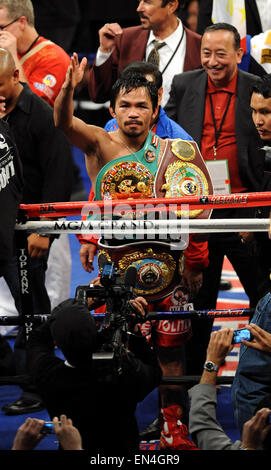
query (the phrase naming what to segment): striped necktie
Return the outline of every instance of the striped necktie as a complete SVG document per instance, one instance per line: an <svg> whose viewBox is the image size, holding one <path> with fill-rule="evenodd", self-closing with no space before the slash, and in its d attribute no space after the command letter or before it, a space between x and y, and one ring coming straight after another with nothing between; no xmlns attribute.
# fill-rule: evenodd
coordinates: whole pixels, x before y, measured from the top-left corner
<svg viewBox="0 0 271 470"><path fill-rule="evenodd" d="M158 50L167 44L164 42L161 43L161 42L155 40L153 43L154 46L149 55L147 59L147 62L150 62L157 66L159 68L160 57L159 54Z"/></svg>

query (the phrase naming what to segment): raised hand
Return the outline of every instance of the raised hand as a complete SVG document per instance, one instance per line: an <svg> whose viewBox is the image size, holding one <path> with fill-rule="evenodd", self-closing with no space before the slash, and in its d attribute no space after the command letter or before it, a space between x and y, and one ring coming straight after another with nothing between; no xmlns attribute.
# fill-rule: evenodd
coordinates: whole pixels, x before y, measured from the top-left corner
<svg viewBox="0 0 271 470"><path fill-rule="evenodd" d="M66 73L66 77L65 81L63 85L63 88L69 88L73 89L82 81L84 74L85 68L87 64L87 58L85 57L84 56L80 63L78 57L77 53L73 53L69 66Z"/></svg>
<svg viewBox="0 0 271 470"><path fill-rule="evenodd" d="M122 34L122 29L118 23L107 23L99 30L100 48L99 46L100 51L104 53L108 53L112 51L114 47L115 37L118 35Z"/></svg>

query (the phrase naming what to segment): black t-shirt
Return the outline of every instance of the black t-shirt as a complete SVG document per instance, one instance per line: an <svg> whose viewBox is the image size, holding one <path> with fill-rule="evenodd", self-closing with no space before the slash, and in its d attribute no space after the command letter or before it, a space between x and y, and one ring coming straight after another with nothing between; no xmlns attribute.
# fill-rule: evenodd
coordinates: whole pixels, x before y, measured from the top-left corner
<svg viewBox="0 0 271 470"><path fill-rule="evenodd" d="M13 135L7 123L0 119L0 208L1 206L0 215L0 277L2 274L2 269L13 254L14 246L14 228L16 221L19 205L21 201L22 195L23 180L21 163Z"/></svg>

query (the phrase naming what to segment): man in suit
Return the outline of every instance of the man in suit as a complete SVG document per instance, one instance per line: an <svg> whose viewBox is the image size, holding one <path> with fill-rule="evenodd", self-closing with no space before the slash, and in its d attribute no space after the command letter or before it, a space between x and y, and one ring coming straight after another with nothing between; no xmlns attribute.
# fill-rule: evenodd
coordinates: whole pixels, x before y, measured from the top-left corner
<svg viewBox="0 0 271 470"><path fill-rule="evenodd" d="M100 44L94 64L90 71L89 82L89 92L91 99L95 102L104 102L109 99L112 86L123 68L131 62L149 60L149 56L154 47L154 41L158 41L162 47L158 49L159 59L159 68L163 75L164 90L162 106L167 102L172 79L175 74L200 67L200 36L183 26L177 15L180 0L140 0L137 10L142 25L122 29L118 23L105 24L99 31Z"/></svg>
<svg viewBox="0 0 271 470"><path fill-rule="evenodd" d="M265 64L257 59L257 54L255 57L255 42L265 43L261 36L257 38L260 34L271 29L271 18L269 13L271 6L271 0L244 0L246 17L247 47L247 51L243 58L240 68L251 73L262 77L266 72L264 66ZM212 24L212 8L214 3L213 0L205 0L200 2L199 7L197 30L195 31L199 34L203 34L206 27ZM252 43L252 37L254 44Z"/></svg>
<svg viewBox="0 0 271 470"><path fill-rule="evenodd" d="M251 117L250 104L250 86L259 78L238 69L238 65L242 59L243 52L240 46L240 35L234 26L223 23L217 23L207 28L202 38L201 57L203 69L177 75L173 80L170 99L166 108L168 115L184 127L199 145L204 159L213 169L214 192L219 192L219 183L216 176L218 171L224 166L224 178L230 185L223 187L221 193L236 193L260 191L263 178L264 159L260 150L262 146ZM224 255L230 260L250 300L250 306L254 307L259 297L253 271L256 267L256 260L249 246L243 243L237 233L210 234L208 245L209 249L209 266L204 273L203 285L194 303L195 308L216 308L216 304ZM253 209L241 208L239 209L220 209L212 212L212 218L248 218L254 215ZM226 175L228 171L229 181Z"/></svg>

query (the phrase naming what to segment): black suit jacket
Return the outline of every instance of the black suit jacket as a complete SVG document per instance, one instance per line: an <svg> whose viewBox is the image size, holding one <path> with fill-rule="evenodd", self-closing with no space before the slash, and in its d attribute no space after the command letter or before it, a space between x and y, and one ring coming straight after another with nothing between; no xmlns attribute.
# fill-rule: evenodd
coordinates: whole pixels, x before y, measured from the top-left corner
<svg viewBox="0 0 271 470"><path fill-rule="evenodd" d="M263 146L251 117L250 104L250 91L252 83L259 78L251 74L238 70L237 91L237 95L235 113L235 124L239 167L239 171L242 182L247 187L250 192L260 191L262 188L264 164L263 152L259 149ZM182 73L175 76L172 83L170 97L165 109L169 117L178 122L194 139L200 148L205 108L205 101L207 82L207 73L202 69Z"/></svg>

